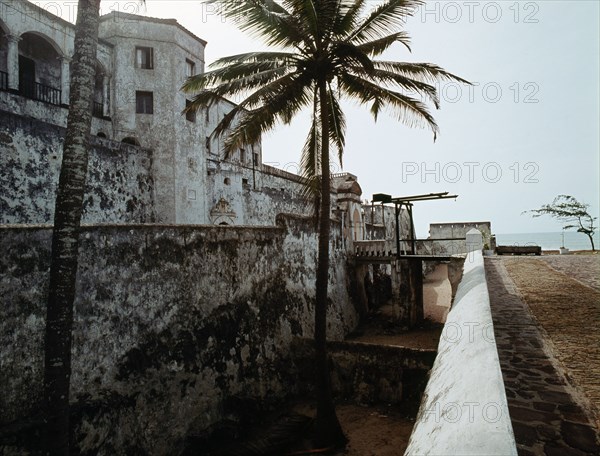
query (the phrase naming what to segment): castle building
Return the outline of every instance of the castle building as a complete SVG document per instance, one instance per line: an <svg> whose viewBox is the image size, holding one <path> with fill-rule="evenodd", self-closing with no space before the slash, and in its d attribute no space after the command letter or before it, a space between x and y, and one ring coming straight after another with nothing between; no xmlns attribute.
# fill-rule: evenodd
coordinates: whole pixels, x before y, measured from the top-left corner
<svg viewBox="0 0 600 456"><path fill-rule="evenodd" d="M249 144L225 159L222 153L222 139L211 135L218 123L235 104L225 99L193 114L181 114L189 100L180 88L187 77L203 72L205 67L204 51L207 43L172 19L158 19L114 11L101 17L97 55L92 130L93 137L83 222L88 223L145 223L251 225L274 225L277 213L310 214L313 206L302 197L302 178L297 175L263 164L261 144ZM4 183L0 192L1 224L51 223L69 100L70 62L74 49L75 25L27 1L0 0L0 171ZM345 221L345 230L352 239L362 239L364 234L360 187L353 174L344 173L334 176L333 213Z"/></svg>

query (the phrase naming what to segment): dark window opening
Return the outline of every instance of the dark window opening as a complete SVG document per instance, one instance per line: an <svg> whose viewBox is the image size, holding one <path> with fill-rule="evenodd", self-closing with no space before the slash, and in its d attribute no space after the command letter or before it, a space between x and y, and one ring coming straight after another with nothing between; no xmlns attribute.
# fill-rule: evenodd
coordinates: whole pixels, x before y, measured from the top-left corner
<svg viewBox="0 0 600 456"><path fill-rule="evenodd" d="M190 77L194 75L195 73L195 63L192 61L188 59L186 59L186 77Z"/></svg>
<svg viewBox="0 0 600 456"><path fill-rule="evenodd" d="M194 111L186 111L186 120L190 121L191 122L195 122L196 120L196 112ZM190 100L186 100L186 108L187 108L191 105L191 101Z"/></svg>
<svg viewBox="0 0 600 456"><path fill-rule="evenodd" d="M205 114L205 121L207 124L210 120L210 112L209 107L206 107Z"/></svg>
<svg viewBox="0 0 600 456"><path fill-rule="evenodd" d="M245 186L246 186L250 183L249 182L247 178L243 178L242 180L242 184Z"/></svg>
<svg viewBox="0 0 600 456"><path fill-rule="evenodd" d="M259 163L259 154L257 153L253 153L253 163L254 165L258 165Z"/></svg>
<svg viewBox="0 0 600 456"><path fill-rule="evenodd" d="M245 163L246 159L245 149L241 148L240 149L240 161L243 163Z"/></svg>
<svg viewBox="0 0 600 456"><path fill-rule="evenodd" d="M153 92L136 91L136 112L143 114L153 114Z"/></svg>
<svg viewBox="0 0 600 456"><path fill-rule="evenodd" d="M97 135L97 137L103 138L107 138L107 135L106 134L102 132L98 132Z"/></svg>
<svg viewBox="0 0 600 456"><path fill-rule="evenodd" d="M140 145L139 141L136 138L132 137L126 137L121 140L122 143L138 146L140 146Z"/></svg>
<svg viewBox="0 0 600 456"><path fill-rule="evenodd" d="M230 185L230 178L225 178L224 180L224 184L226 185Z"/></svg>
<svg viewBox="0 0 600 456"><path fill-rule="evenodd" d="M154 69L153 58L153 48L149 47L136 47L136 67L143 69Z"/></svg>
<svg viewBox="0 0 600 456"><path fill-rule="evenodd" d="M209 153L211 152L210 137L206 137L205 140L205 147L207 152Z"/></svg>

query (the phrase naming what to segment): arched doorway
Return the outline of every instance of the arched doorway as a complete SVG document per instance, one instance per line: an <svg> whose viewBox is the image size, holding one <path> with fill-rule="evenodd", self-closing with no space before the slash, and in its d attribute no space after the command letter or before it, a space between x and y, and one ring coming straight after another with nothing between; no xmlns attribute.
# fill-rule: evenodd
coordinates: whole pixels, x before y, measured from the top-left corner
<svg viewBox="0 0 600 456"><path fill-rule="evenodd" d="M62 57L50 41L43 36L30 32L22 34L19 44L19 92L26 97L57 105L61 105Z"/></svg>

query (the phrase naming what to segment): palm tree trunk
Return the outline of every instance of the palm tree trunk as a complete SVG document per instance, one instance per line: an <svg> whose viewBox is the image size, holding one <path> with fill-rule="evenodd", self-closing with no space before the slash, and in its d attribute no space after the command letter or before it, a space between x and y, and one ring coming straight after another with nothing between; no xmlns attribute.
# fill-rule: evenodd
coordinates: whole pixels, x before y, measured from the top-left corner
<svg viewBox="0 0 600 456"><path fill-rule="evenodd" d="M69 395L71 368L71 352L73 313L78 256L79 232L88 162L88 151L92 114L92 104L98 36L100 0L79 0L74 48L75 52L72 61L70 89L70 105L67 122L67 128L55 207L45 338L44 392L46 403L46 427L45 438L47 455L68 455L70 435L69 412Z"/></svg>
<svg viewBox="0 0 600 456"><path fill-rule="evenodd" d="M346 440L336 414L332 396L329 365L326 344L326 318L328 303L329 247L330 239L330 208L331 204L330 187L329 138L329 117L327 85L325 79L319 82L319 101L321 112L322 135L321 140L321 188L318 251L318 259L316 275L315 339L315 359L317 374L317 409L315 443L316 447L337 447L345 444Z"/></svg>

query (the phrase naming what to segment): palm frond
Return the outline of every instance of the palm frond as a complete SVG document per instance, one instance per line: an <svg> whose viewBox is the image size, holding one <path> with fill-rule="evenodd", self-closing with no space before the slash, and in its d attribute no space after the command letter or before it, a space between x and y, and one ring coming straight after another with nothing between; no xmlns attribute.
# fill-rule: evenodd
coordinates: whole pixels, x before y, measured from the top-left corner
<svg viewBox="0 0 600 456"><path fill-rule="evenodd" d="M196 92L221 83L249 76L258 73L265 72L272 70L281 72L285 67L293 66L295 55L288 53L277 53L266 52L262 53L248 53L221 59L216 62L212 65L215 69L201 74L195 75L187 79L181 89L187 93Z"/></svg>
<svg viewBox="0 0 600 456"><path fill-rule="evenodd" d="M338 152L338 159L341 167L343 164L343 153L345 146L345 140L346 122L345 117L338 100L330 85L328 88L329 100L329 107L328 111L329 113L330 135L329 140L335 145Z"/></svg>
<svg viewBox="0 0 600 456"><path fill-rule="evenodd" d="M382 69L404 75L413 79L425 82L435 82L443 80L447 80L461 83L471 85L470 82L447 71L435 64L427 63L398 62L390 61L383 61L378 60L373 61L375 68Z"/></svg>
<svg viewBox="0 0 600 456"><path fill-rule="evenodd" d="M182 114L190 112L196 112L201 109L215 105L223 101L223 97L215 92L207 90L203 90L198 93L192 97L189 104L183 109Z"/></svg>
<svg viewBox="0 0 600 456"><path fill-rule="evenodd" d="M353 65L359 65L367 71L371 71L374 67L372 62L368 55L359 49L359 47L347 42L337 42L331 51L333 64L341 71L345 71L348 66Z"/></svg>
<svg viewBox="0 0 600 456"><path fill-rule="evenodd" d="M405 46L411 52L410 43L410 36L405 32L397 32L378 39L366 42L357 46L360 51L372 57L378 56L388 49L393 43L399 42Z"/></svg>
<svg viewBox="0 0 600 456"><path fill-rule="evenodd" d="M311 200L317 197L320 193L320 181L319 177L321 173L321 132L320 111L316 91L316 87L313 90L313 105L311 126L302 150L301 157L301 174L306 183L302 190L302 197L306 200Z"/></svg>
<svg viewBox="0 0 600 456"><path fill-rule="evenodd" d="M417 8L423 4L422 0L389 0L374 9L371 13L356 29L350 37L351 41L358 44L378 39L387 36L390 30L394 30L405 23L407 17L411 16Z"/></svg>
<svg viewBox="0 0 600 456"><path fill-rule="evenodd" d="M232 119L227 116L220 122L213 134L219 136L228 133L224 144L226 155L246 144L252 144L258 141L263 133L268 132L277 122L288 123L303 108L309 105L312 100L311 87L302 79L302 75L288 75L266 86L252 94L236 107L237 112L244 110L238 124L229 131Z"/></svg>
<svg viewBox="0 0 600 456"><path fill-rule="evenodd" d="M356 100L362 104L367 104L371 103L371 114L376 118L382 108L389 109L397 118L401 122L410 127L429 128L433 133L435 141L439 129L435 120L424 103L416 99L401 93L387 89L362 78L349 74L344 74L339 79L341 87L345 95Z"/></svg>
<svg viewBox="0 0 600 456"><path fill-rule="evenodd" d="M360 67L353 67L349 69L353 74L380 84L395 85L407 91L416 93L427 98L433 103L437 110L440 104L438 94L436 88L431 84L407 77L401 74L385 70L377 69L370 72L366 72Z"/></svg>
<svg viewBox="0 0 600 456"><path fill-rule="evenodd" d="M285 76L289 69L285 67L278 67L254 73L250 72L246 76L245 71L239 73L239 77L231 77L223 78L224 82L218 85L204 90L208 90L222 97L229 96L234 96L247 93L249 91L255 90L267 85ZM195 87L207 86L211 85L202 80L198 81L187 80L182 89L185 92L193 92ZM213 80L212 74L208 80Z"/></svg>
<svg viewBox="0 0 600 456"><path fill-rule="evenodd" d="M343 1L339 2L343 4L340 8L340 17L336 19L333 28L335 35L338 39L347 39L348 37L357 26L361 14L365 6L366 0L349 0Z"/></svg>
<svg viewBox="0 0 600 456"><path fill-rule="evenodd" d="M294 97L295 94L302 94L304 98L302 101L303 106L310 102L311 97L306 95L303 91L308 86L310 86L310 80L303 72L295 71L297 72L287 74L277 79L262 86L247 97L239 104L242 108L250 110L262 107L277 100L279 101L283 95L290 96L290 106L294 107L297 100ZM286 124L292 118L286 120Z"/></svg>
<svg viewBox="0 0 600 456"><path fill-rule="evenodd" d="M237 22L240 29L248 32L252 35L262 39L270 46L297 47L299 43L304 42L305 35L298 23L279 3L272 0L247 0L243 1L235 0L207 0L207 4L216 4L219 10L224 17L232 19Z"/></svg>
<svg viewBox="0 0 600 456"><path fill-rule="evenodd" d="M314 43L313 49L315 50L320 48L324 49L326 44L330 42L335 33L334 28L336 20L340 13L341 4L340 0L284 0L283 5L289 11L291 15L300 19L305 26L305 33L310 36Z"/></svg>
<svg viewBox="0 0 600 456"><path fill-rule="evenodd" d="M211 64L211 67L223 67L231 64L244 63L261 63L268 62L286 64L296 59L296 54L288 52L283 52L264 51L260 52L253 52L238 54L220 58Z"/></svg>

